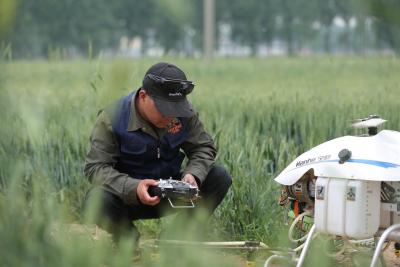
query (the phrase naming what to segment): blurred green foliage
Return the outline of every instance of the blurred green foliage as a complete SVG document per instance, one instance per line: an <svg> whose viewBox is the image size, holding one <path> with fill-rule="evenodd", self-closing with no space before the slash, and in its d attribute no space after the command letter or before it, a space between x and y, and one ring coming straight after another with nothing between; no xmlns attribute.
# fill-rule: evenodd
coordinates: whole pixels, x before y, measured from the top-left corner
<svg viewBox="0 0 400 267"><path fill-rule="evenodd" d="M11 30L13 22L15 18L17 5L17 1L15 0L0 0L0 44L6 34Z"/></svg>
<svg viewBox="0 0 400 267"><path fill-rule="evenodd" d="M379 41L378 45L383 46L385 45L385 42L389 44L389 46L394 48L399 54L400 50L400 18L398 15L400 11L400 2L395 0L382 0L384 1L376 0L370 0L365 2L369 13L377 20L376 25L378 36Z"/></svg>
<svg viewBox="0 0 400 267"><path fill-rule="evenodd" d="M11 45L14 58L67 58L81 56L90 58L101 51L110 55L116 54L121 37L139 37L142 41L142 52L161 47L166 55L197 56L202 49L203 35L203 1L199 0L120 0L116 1L94 0L71 1L67 0L54 1L50 0L0 0L0 36L3 36L4 46ZM397 0L299 0L295 1L283 0L217 0L215 4L217 44L216 49L226 46L248 46L252 55L256 55L259 47L278 43L290 55L301 53L365 53L373 51L392 51L399 52L400 46L399 33L400 25L398 17L400 6ZM340 18L343 25L340 29L335 25L335 20Z"/></svg>
<svg viewBox="0 0 400 267"><path fill-rule="evenodd" d="M194 227L186 231L210 240L261 240L273 246L287 246L282 210L277 203L281 188L273 180L281 170L302 152L326 140L355 132L349 128L350 120L377 113L389 121L384 128L398 130L400 123L398 108L400 61L396 58L345 58L317 57L304 59L274 58L267 60L219 60L207 65L194 60L172 60L187 73L188 79L196 81L196 88L189 98L198 110L207 130L213 135L219 151L217 161L228 169L233 178L233 185L221 206L216 210L208 230ZM0 203L0 251L8 251L0 259L1 266L126 266L130 265L132 245L128 242L115 252L106 241L94 244L90 238L60 230L61 239L54 240L52 233L54 223L76 223L83 219L80 212L85 193L90 186L82 172L85 155L89 144L89 137L97 112L112 101L138 88L145 71L155 61L153 60L78 60L61 62L35 61L6 62L1 65L0 88ZM214 256L195 257L196 251L184 253L176 251L164 255L159 265L168 266L218 266L218 259L227 260L226 266L233 266L229 258ZM147 233L144 237L154 237L164 224L157 220L140 222L140 228Z"/></svg>

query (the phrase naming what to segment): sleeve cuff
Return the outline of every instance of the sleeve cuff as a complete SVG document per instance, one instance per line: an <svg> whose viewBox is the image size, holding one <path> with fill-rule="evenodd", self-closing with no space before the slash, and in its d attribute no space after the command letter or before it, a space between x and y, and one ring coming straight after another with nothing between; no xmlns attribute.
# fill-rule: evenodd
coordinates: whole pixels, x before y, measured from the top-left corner
<svg viewBox="0 0 400 267"><path fill-rule="evenodd" d="M204 181L206 177L206 173L196 168L187 168L183 173L183 177L186 174L191 174L196 178L196 182L200 182L199 185L200 186Z"/></svg>
<svg viewBox="0 0 400 267"><path fill-rule="evenodd" d="M138 199L137 196L137 187L140 181L139 181L136 179L131 178L127 177L124 185L123 192L123 202L128 205L138 205L140 204Z"/></svg>

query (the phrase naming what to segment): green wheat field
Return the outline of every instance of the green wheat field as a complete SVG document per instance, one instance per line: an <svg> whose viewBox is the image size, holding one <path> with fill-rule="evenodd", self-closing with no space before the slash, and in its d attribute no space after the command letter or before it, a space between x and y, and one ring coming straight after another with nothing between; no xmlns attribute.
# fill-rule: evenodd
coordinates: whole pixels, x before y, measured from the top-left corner
<svg viewBox="0 0 400 267"><path fill-rule="evenodd" d="M384 128L400 131L400 60L394 57L312 57L308 58L229 59L219 59L209 63L198 60L166 58L161 61L176 63L197 86L189 98L199 112L206 129L213 136L219 151L217 161L228 169L234 180L229 193L212 218L208 230L204 231L193 222L190 231L194 238L200 236L206 240L259 240L271 246L283 247L289 246L286 235L287 228L284 224L284 212L277 203L281 187L272 180L288 164L301 153L322 142L339 136L359 133L349 127L351 120L377 114L388 120ZM85 194L91 186L83 174L84 159L89 145L89 136L98 111L119 97L139 88L143 76L148 67L158 61L147 59L135 60L98 58L90 60L0 62L0 266L243 266L241 261L218 252L165 248L156 260L144 256L142 261L132 263L132 246L127 237L117 249L105 239L94 240L83 234L75 234L66 229L71 224L80 224L90 221L91 214L82 214L81 209ZM143 240L155 238L168 221L167 219L139 222Z"/></svg>

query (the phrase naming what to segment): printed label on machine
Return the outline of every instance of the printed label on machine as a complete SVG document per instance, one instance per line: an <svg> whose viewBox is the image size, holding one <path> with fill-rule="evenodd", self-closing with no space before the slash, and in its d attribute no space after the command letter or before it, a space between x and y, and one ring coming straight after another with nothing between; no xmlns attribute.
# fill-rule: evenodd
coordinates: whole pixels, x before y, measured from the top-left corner
<svg viewBox="0 0 400 267"><path fill-rule="evenodd" d="M356 199L356 187L350 186L347 189L347 200L350 201L355 201Z"/></svg>

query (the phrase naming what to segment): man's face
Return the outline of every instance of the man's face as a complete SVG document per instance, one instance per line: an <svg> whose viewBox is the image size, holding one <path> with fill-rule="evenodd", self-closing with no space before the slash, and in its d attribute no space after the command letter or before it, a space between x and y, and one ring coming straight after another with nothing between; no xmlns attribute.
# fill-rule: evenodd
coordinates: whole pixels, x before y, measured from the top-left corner
<svg viewBox="0 0 400 267"><path fill-rule="evenodd" d="M166 128L169 123L173 120L173 117L166 117L161 114L156 107L156 106L153 100L145 91L141 90L139 93L139 110L141 110L142 116L149 122L158 128Z"/></svg>

